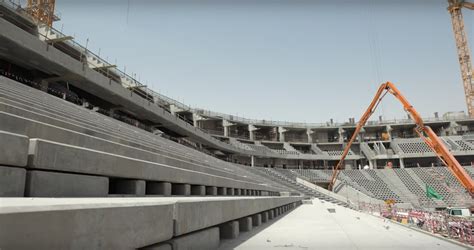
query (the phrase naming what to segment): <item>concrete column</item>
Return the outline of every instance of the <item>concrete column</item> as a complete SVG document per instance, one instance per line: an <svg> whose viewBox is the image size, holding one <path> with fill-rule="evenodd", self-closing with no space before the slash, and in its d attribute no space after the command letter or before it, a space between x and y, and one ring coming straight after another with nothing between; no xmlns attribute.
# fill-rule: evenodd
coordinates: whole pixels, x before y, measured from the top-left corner
<svg viewBox="0 0 474 250"><path fill-rule="evenodd" d="M308 128L306 132L307 134L308 143L313 143L313 140L312 135L314 132L312 129Z"/></svg>
<svg viewBox="0 0 474 250"><path fill-rule="evenodd" d="M235 188L234 191L234 195L236 196L240 196L241 194L241 190L237 188Z"/></svg>
<svg viewBox="0 0 474 250"><path fill-rule="evenodd" d="M206 186L206 195L216 196L217 194L217 187L213 186Z"/></svg>
<svg viewBox="0 0 474 250"><path fill-rule="evenodd" d="M404 163L404 162L403 158L401 158L399 159L400 163L400 168L403 168L401 169L405 168Z"/></svg>
<svg viewBox="0 0 474 250"><path fill-rule="evenodd" d="M344 136L345 130L342 128L338 128L339 140L340 143L343 143L344 141Z"/></svg>
<svg viewBox="0 0 474 250"><path fill-rule="evenodd" d="M191 188L189 184L172 184L172 195L189 196L190 194Z"/></svg>
<svg viewBox="0 0 474 250"><path fill-rule="evenodd" d="M198 127L198 121L203 119L203 117L201 117L201 116L194 113L192 115L193 121L193 125L194 127Z"/></svg>
<svg viewBox="0 0 474 250"><path fill-rule="evenodd" d="M389 141L392 141L392 133L393 129L390 125L386 125L386 127L387 133L389 137Z"/></svg>
<svg viewBox="0 0 474 250"><path fill-rule="evenodd" d="M232 188L227 188L227 191L226 192L228 196L234 196L234 189Z"/></svg>
<svg viewBox="0 0 474 250"><path fill-rule="evenodd" d="M274 219L275 215L273 208L272 210L267 211L268 213L268 217L270 220Z"/></svg>
<svg viewBox="0 0 474 250"><path fill-rule="evenodd" d="M227 194L227 189L223 187L217 187L217 195L222 196L228 195Z"/></svg>
<svg viewBox="0 0 474 250"><path fill-rule="evenodd" d="M264 223L268 222L269 218L269 213L270 212L266 211L262 213L261 212L261 217L262 223Z"/></svg>
<svg viewBox="0 0 474 250"><path fill-rule="evenodd" d="M256 214L252 216L252 225L253 227L257 227L261 225L262 223L262 218L261 214Z"/></svg>
<svg viewBox="0 0 474 250"><path fill-rule="evenodd" d="M237 221L233 221L222 224L219 228L220 230L220 238L225 239L234 239L238 237L239 235L239 222Z"/></svg>
<svg viewBox="0 0 474 250"><path fill-rule="evenodd" d="M244 217L239 220L239 228L241 232L246 232L251 231L252 227L252 218L250 217Z"/></svg>
<svg viewBox="0 0 474 250"><path fill-rule="evenodd" d="M203 196L207 193L206 192L205 186L199 185L191 185L191 195L194 195Z"/></svg>
<svg viewBox="0 0 474 250"><path fill-rule="evenodd" d="M249 124L248 127L249 135L249 139L251 140L255 140L255 131L259 129L258 128L251 124Z"/></svg>
<svg viewBox="0 0 474 250"><path fill-rule="evenodd" d="M146 194L149 195L156 195L171 196L171 183L167 182L147 182L146 185Z"/></svg>
<svg viewBox="0 0 474 250"><path fill-rule="evenodd" d="M255 167L255 157L253 154L251 157L251 166L254 167Z"/></svg>
<svg viewBox="0 0 474 250"><path fill-rule="evenodd" d="M224 136L229 137L230 131L230 127L235 125L235 123L232 123L227 120L223 119L222 121L222 125L224 129Z"/></svg>
<svg viewBox="0 0 474 250"><path fill-rule="evenodd" d="M285 135L284 133L288 131L288 130L282 127L278 127L279 139L280 142L285 142Z"/></svg>

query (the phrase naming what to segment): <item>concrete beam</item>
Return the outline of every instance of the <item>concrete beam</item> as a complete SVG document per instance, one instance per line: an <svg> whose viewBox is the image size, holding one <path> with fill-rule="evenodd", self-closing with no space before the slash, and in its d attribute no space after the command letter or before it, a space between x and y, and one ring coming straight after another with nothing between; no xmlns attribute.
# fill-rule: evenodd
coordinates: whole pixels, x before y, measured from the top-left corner
<svg viewBox="0 0 474 250"><path fill-rule="evenodd" d="M22 167L27 165L28 155L28 146L29 142L27 137L22 135L7 132L3 131L0 131L0 141L6 147L2 147L2 150L0 150L0 165L18 166Z"/></svg>
<svg viewBox="0 0 474 250"><path fill-rule="evenodd" d="M23 197L25 188L26 170L22 168L8 167L4 166L0 166L0 197Z"/></svg>
<svg viewBox="0 0 474 250"><path fill-rule="evenodd" d="M65 173L38 171L27 171L27 177L25 195L29 197L107 197L109 190L109 181L106 177L83 175Z"/></svg>
<svg viewBox="0 0 474 250"><path fill-rule="evenodd" d="M137 198L129 199L117 198L113 199L107 198L91 198L87 199L79 198L65 198L61 199L37 198L33 200L21 198L7 198L0 201L3 207L0 211L0 249L134 249L170 239L172 235L172 230L165 230L173 228L173 203L154 200L148 200Z"/></svg>

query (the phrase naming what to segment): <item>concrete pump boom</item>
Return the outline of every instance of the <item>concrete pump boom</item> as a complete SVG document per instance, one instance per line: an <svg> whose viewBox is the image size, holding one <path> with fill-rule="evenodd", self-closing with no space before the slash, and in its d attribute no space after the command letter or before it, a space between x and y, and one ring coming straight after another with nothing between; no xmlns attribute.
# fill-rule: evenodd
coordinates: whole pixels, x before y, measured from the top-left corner
<svg viewBox="0 0 474 250"><path fill-rule="evenodd" d="M428 126L425 125L420 115L394 85L390 82L386 82L380 86L374 98L358 123L354 132L350 140L344 150L341 158L334 169L333 174L328 189L332 191L341 167L353 143L356 139L360 131L387 93L391 94L401 102L406 112L410 114L416 125L415 131L436 154L441 161L445 164L457 179L470 194L472 197L474 194L474 182L471 178L432 129Z"/></svg>

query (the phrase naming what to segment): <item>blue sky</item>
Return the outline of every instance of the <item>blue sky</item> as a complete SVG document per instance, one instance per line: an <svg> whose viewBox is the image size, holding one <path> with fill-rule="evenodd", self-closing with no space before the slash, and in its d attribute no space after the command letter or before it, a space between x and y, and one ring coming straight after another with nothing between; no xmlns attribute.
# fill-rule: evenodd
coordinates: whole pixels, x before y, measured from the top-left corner
<svg viewBox="0 0 474 250"><path fill-rule="evenodd" d="M461 111L466 109L450 18L445 0L399 0L344 1L334 0L315 1L303 0L201 0L179 0L157 1L146 0L84 1L58 0L56 8L63 19L54 26L84 43L89 37L89 47L118 65L129 73L136 73L143 83L162 93L192 106L252 118L304 122L324 122L332 118L337 121L346 121L350 116L358 119L372 98L380 82L390 80L396 84L423 116L432 116L433 112ZM388 96L376 115L383 115L385 119L402 118L406 116L398 103ZM474 11L463 10L471 46L474 42Z"/></svg>

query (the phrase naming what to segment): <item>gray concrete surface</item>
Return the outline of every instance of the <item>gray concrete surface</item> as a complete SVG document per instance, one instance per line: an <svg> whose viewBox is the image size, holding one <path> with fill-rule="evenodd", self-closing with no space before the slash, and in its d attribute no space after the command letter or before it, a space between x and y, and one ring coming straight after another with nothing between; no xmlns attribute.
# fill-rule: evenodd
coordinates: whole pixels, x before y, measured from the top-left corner
<svg viewBox="0 0 474 250"><path fill-rule="evenodd" d="M109 183L108 178L98 176L82 175L65 173L38 171L27 171L27 178L25 195L31 197L107 197L109 190Z"/></svg>
<svg viewBox="0 0 474 250"><path fill-rule="evenodd" d="M278 206L297 201L302 198L296 197L278 197L273 198L241 197L153 197L145 198L136 197L132 198L0 198L0 249L128 249L149 246L169 240L175 236L182 236L220 225L225 222L238 219L248 214L254 214ZM215 231L212 235L213 242L220 237L215 237Z"/></svg>
<svg viewBox="0 0 474 250"><path fill-rule="evenodd" d="M0 131L0 143L2 147L0 151L0 165L20 166L26 166L28 157L28 147L29 141L27 137L22 135L10 133L4 131Z"/></svg>
<svg viewBox="0 0 474 250"><path fill-rule="evenodd" d="M208 249L210 250L218 248L220 242L219 229L218 227L214 227L207 229L203 230L178 237L172 239L169 242L173 250L201 250Z"/></svg>
<svg viewBox="0 0 474 250"><path fill-rule="evenodd" d="M314 204L304 204L275 220L265 224L248 232L240 232L238 239L221 241L220 249L343 249L361 249L365 250L392 249L424 249L428 250L437 249L467 249L458 245L397 225L376 217L332 204L315 200ZM336 213L329 213L327 208L336 208Z"/></svg>
<svg viewBox="0 0 474 250"><path fill-rule="evenodd" d="M24 196L25 183L26 175L26 170L22 168L9 167L5 166L0 166L0 197L20 197Z"/></svg>

